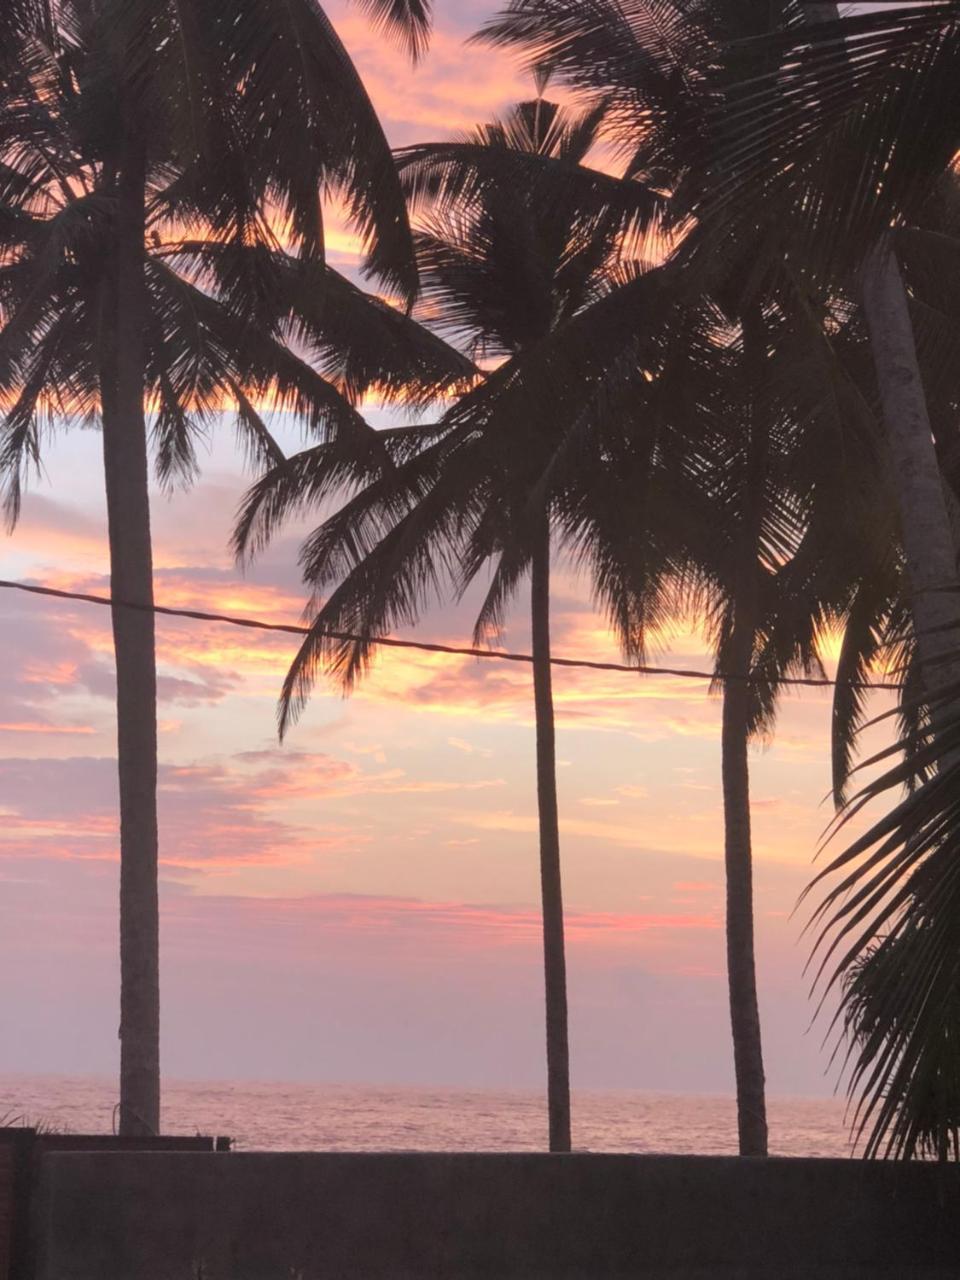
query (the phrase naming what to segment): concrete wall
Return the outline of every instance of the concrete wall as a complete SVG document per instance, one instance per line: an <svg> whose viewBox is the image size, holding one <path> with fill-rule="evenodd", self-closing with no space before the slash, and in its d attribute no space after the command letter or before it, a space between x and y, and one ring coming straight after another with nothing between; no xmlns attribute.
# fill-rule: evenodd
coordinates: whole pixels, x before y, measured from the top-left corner
<svg viewBox="0 0 960 1280"><path fill-rule="evenodd" d="M36 1218L41 1261L39 1280L215 1280L625 1280L714 1280L783 1280L960 1276L960 1169L808 1160L747 1161L681 1157L489 1155L267 1154L123 1154L51 1154L45 1158Z"/></svg>

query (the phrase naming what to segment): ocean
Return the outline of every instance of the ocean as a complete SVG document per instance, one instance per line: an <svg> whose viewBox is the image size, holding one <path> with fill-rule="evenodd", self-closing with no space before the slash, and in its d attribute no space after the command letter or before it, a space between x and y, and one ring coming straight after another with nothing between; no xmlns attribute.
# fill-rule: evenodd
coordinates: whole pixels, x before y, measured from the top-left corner
<svg viewBox="0 0 960 1280"><path fill-rule="evenodd" d="M546 1148L545 1099L535 1092L226 1081L170 1081L164 1084L163 1129L170 1134L228 1135L241 1150L377 1150L534 1151ZM586 1091L573 1094L574 1147L597 1152L736 1154L735 1104L731 1098L626 1091ZM112 1132L116 1089L114 1080L89 1077L0 1075L0 1123L42 1124L65 1132ZM847 1157L851 1150L841 1099L768 1098L770 1153L785 1156Z"/></svg>

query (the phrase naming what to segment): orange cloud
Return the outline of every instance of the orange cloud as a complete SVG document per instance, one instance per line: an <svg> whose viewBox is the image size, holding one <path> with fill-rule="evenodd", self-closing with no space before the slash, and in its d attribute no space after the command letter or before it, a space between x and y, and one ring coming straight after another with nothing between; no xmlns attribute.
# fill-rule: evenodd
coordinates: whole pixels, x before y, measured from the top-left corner
<svg viewBox="0 0 960 1280"><path fill-rule="evenodd" d="M76 735L92 735L95 731L91 726L81 725L50 724L26 722L12 723L0 723L0 732L23 734L27 734L67 736Z"/></svg>

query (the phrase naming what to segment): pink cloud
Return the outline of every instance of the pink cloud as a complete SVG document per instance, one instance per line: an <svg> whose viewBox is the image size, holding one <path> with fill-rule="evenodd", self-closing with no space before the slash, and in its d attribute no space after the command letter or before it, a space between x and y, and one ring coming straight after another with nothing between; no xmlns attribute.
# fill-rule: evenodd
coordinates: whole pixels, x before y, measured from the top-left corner
<svg viewBox="0 0 960 1280"><path fill-rule="evenodd" d="M541 945L542 933L540 911L529 907L369 895L319 894L292 898L219 897L203 895L180 895L168 901L165 910L168 921L185 925L202 917L216 934L218 924L245 931L281 928L294 955L301 946L312 949L322 937L325 947L338 932L356 939L375 935L386 946L392 941L463 949ZM643 937L684 932L716 932L721 924L715 913L629 913L568 910L565 920L568 943L575 948L635 946Z"/></svg>
<svg viewBox="0 0 960 1280"><path fill-rule="evenodd" d="M161 765L158 786L162 864L170 869L192 870L257 866L290 867L308 862L326 851L362 848L372 838L364 822L337 820L328 813L319 831L309 812L320 798L454 795L502 788L504 779L440 779L409 775L401 769L368 771L326 754L267 750L241 753L224 761ZM7 857L35 855L60 860L117 858L116 764L109 756L58 759L0 758L0 807L7 815L0 854Z"/></svg>
<svg viewBox="0 0 960 1280"><path fill-rule="evenodd" d="M96 731L90 726L78 725L51 724L40 722L22 722L18 723L0 722L0 733L50 735L60 736L91 735Z"/></svg>
<svg viewBox="0 0 960 1280"><path fill-rule="evenodd" d="M332 12L336 26L357 65L373 101L395 146L416 140L444 138L482 122L509 103L533 96L532 82L509 57L463 41L474 23L454 30L449 23L450 14L440 13L427 58L413 71L389 39L372 27L366 14L335 4Z"/></svg>
<svg viewBox="0 0 960 1280"><path fill-rule="evenodd" d="M326 849L363 845L365 834L331 823L318 833L287 817L272 804L272 792L257 791L258 776L219 765L161 765L158 789L161 832L161 861L169 870L264 865L276 867L295 865ZM7 814L0 854L7 858L33 857L60 860L115 860L118 856L116 764L111 758L77 757L57 760L0 758L0 805ZM323 757L315 762L317 791L324 790Z"/></svg>

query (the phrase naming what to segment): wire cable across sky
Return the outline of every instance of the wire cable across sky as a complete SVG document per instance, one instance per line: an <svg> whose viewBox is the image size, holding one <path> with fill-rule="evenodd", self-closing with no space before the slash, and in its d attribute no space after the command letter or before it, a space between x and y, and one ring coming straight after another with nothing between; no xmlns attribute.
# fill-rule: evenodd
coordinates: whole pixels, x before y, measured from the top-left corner
<svg viewBox="0 0 960 1280"><path fill-rule="evenodd" d="M92 594L75 592L11 580L0 580L0 589L112 608L116 607L158 615L269 632L303 636L311 635L312 627L295 624L273 623L262 620L154 604L148 605ZM388 636L365 637L347 632L323 631L323 637L340 641L361 641L381 647L518 663L533 664L533 654L404 639ZM551 656L550 661L554 667L594 670L636 675L666 676L712 682L737 681L754 682L762 677L640 664L635 665L556 656ZM857 689L900 692L901 685L889 682L855 681L840 682L826 677L798 677L781 677L777 683L782 686L830 688L843 684Z"/></svg>

